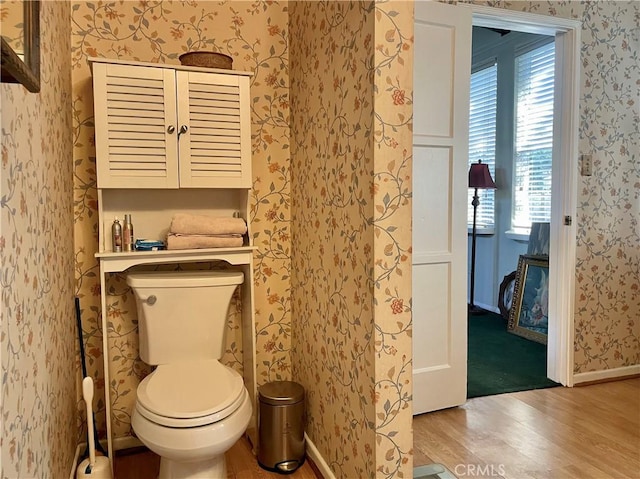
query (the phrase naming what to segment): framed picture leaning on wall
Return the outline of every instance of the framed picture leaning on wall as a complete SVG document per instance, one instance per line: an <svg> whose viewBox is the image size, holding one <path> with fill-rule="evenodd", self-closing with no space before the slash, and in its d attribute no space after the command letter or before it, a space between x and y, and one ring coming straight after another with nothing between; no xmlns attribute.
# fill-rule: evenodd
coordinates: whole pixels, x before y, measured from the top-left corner
<svg viewBox="0 0 640 479"><path fill-rule="evenodd" d="M514 292L508 324L508 331L512 333L537 342L547 344L548 326L548 291L549 265L547 256L520 255L516 272Z"/></svg>

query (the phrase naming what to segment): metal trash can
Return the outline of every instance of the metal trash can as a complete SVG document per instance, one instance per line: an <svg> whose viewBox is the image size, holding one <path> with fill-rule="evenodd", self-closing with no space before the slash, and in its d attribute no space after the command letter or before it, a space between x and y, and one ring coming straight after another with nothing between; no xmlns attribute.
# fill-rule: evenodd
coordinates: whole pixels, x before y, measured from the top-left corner
<svg viewBox="0 0 640 479"><path fill-rule="evenodd" d="M304 421L305 412L304 397L304 389L300 384L290 381L273 381L258 388L259 406L259 427L258 462L261 467L268 470L281 473L289 473L294 471L304 463L305 456Z"/></svg>

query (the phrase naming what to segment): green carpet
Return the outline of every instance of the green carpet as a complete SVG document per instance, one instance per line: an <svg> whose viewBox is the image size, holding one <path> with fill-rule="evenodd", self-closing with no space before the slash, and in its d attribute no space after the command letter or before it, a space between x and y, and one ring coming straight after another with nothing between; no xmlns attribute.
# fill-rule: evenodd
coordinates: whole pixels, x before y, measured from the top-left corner
<svg viewBox="0 0 640 479"><path fill-rule="evenodd" d="M519 391L560 386L546 377L546 345L542 344L508 333L505 320L499 315L489 312L481 315L470 315L468 319L468 358L467 397L470 398Z"/></svg>

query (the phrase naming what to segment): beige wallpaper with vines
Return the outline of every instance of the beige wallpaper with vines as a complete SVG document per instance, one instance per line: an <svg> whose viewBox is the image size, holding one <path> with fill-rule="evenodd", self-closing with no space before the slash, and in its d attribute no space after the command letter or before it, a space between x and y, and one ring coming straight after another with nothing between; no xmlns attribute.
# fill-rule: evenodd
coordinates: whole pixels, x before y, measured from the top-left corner
<svg viewBox="0 0 640 479"><path fill-rule="evenodd" d="M114 2L74 2L72 9L72 58L74 94L73 110L75 199L76 267L77 290L81 300L84 333L91 374L96 377L99 390L98 398L104 397L104 378L102 370L102 338L99 327L100 291L98 266L94 256L97 246L97 202L91 78L87 58L97 57L177 64L179 54L196 49L220 51L234 57L233 69L254 71L251 83L253 173L254 179L251 206L253 240L258 249L255 255L255 292L259 383L290 378L290 317L289 288L291 239L289 212L289 94L288 79L287 4L276 2L149 1L145 2L118 1ZM138 357L135 303L122 275L112 275L107 286L109 342L114 435L120 437L131 434L130 415L138 383L149 369ZM233 307L228 322L229 333L224 362L239 367L242 363L239 336L239 316ZM98 401L100 411L99 422L104 432L104 401Z"/></svg>
<svg viewBox="0 0 640 479"><path fill-rule="evenodd" d="M292 123L292 222L294 242L292 273L292 308L294 337L292 357L294 376L307 390L308 418L307 432L336 477L374 477L376 464L374 387L375 383L375 330L373 276L373 113L373 56L374 34L373 2L292 2L290 15Z"/></svg>
<svg viewBox="0 0 640 479"><path fill-rule="evenodd" d="M94 56L177 63L177 55L190 48L210 48L234 55L234 68L256 71L252 84L254 195L252 201L254 241L258 247L256 287L259 381L293 376L308 388L312 417L308 430L337 475L407 475L411 463L410 442L410 231L409 227L411 140L408 136L412 95L410 59L413 22L411 2L117 2L73 2L72 30L76 260L77 288L83 302L84 330L93 374L101 378L102 351L98 327L99 292L94 255L97 242L95 178L92 138L92 103L87 57ZM640 363L639 330L640 300L638 219L639 211L637 82L638 4L633 2L489 2L477 3L583 20L580 149L595 154L595 175L579 179L575 372L584 372ZM122 399L123 415L117 434L128 434L127 401L144 369L137 359L131 299L117 276L109 287L116 293L109 309L110 328L122 335L112 347L120 358L114 390ZM289 82L292 88L294 156L289 158ZM228 360L241 354L234 350ZM292 51L289 71L289 40Z"/></svg>
<svg viewBox="0 0 640 479"><path fill-rule="evenodd" d="M292 125L292 223L294 242L292 276L293 362L294 376L308 390L309 422L307 432L337 477L411 477L411 432L410 240L411 206L410 202L412 53L412 5L407 2L324 2L293 2L290 13Z"/></svg>
<svg viewBox="0 0 640 479"><path fill-rule="evenodd" d="M0 289L0 352L2 372L1 409L1 478L55 478L68 477L79 436L76 397L78 364L76 360L77 340L74 316L71 133L70 28L70 4L63 2L43 2L41 10L41 93L29 93L21 85L3 83L0 87L1 122L0 219Z"/></svg>
<svg viewBox="0 0 640 479"><path fill-rule="evenodd" d="M412 391L411 276L412 171L413 59L413 3L404 1L376 2L375 13L374 100L374 180L373 184L374 270L375 345L376 465L376 477L413 477Z"/></svg>
<svg viewBox="0 0 640 479"><path fill-rule="evenodd" d="M82 299L85 338L91 374L100 379L102 358L101 340L97 326L99 295L94 254L97 241L90 77L86 57L92 56L173 62L190 42L234 54L236 67L254 70L253 144L256 193L253 200L255 242L260 246L257 270L260 381L290 376L291 316L289 293L291 248L288 137L288 4L260 2L42 2L43 92L29 95L17 85L0 86L2 105L2 226L0 244L2 259L2 477L66 477L76 441L80 440L81 403L74 398L76 369L71 277L72 258L65 255L72 231L70 207L73 168L76 288ZM594 154L594 176L579 178L575 372L616 368L640 363L640 299L638 218L640 214L638 151L638 2L513 2L495 1L489 5L582 20L580 150ZM394 396L385 390L385 373L390 383L405 388L406 370L389 368L387 359L406 355L406 286L374 289L373 284L383 281L384 264L375 264L379 246L385 252L384 240L374 240L370 249L354 245L355 267L329 257L323 268L359 271L371 282L358 297L348 297L352 351L334 343L345 316L316 318L295 317L296 334L314 341L292 341L301 354L326 355L319 363L340 366L329 374L350 375L339 354L351 361L353 351L363 351L360 363L372 380L361 375L352 382L372 392L370 401L365 390L343 392L323 375L296 373L314 383L310 401L327 420L317 419L310 429L339 476L356 471L405 476L412 459L404 452L409 436L405 409L399 408L398 421L385 423L385 414L396 403L379 400ZM406 78L395 78L403 56L392 56L388 44L410 36L412 21L405 17L406 2L379 3L374 8L374 19L359 20L346 30L364 43L345 46L360 52L341 52L339 58L371 59L364 69L376 71L374 106L359 104L370 113L384 110L383 120L360 125L376 135L348 153L360 169L344 173L360 180L370 172L376 179L371 189L382 183L389 170L400 180L411 158L392 155L394 164L382 162L377 152L395 143L382 141L381 125L394 123L376 99L390 93L397 107L412 97ZM115 352L122 355L115 390L124 397L132 392L141 373L131 319L132 298L114 296L109 312L110 326L121 336ZM359 185L368 206L349 214L368 215L378 220L357 233L363 238L384 227L385 188L367 193L367 186ZM354 105L344 109L350 118L357 109L358 87L347 68L337 76L356 89L345 93ZM325 446L353 425L345 451ZM316 346L323 333L324 322L332 322L325 350ZM303 210L322 205L326 197L309 195ZM303 74L323 76L324 65L313 63ZM352 303L362 302L361 324L355 324ZM387 342L396 316L399 341ZM351 246L334 233L330 247ZM123 280L115 276L108 287L119 293ZM295 265L311 264L313 258L293 257ZM397 29L379 26L400 16ZM72 166L66 161L70 156L69 131L74 145ZM393 438L400 438L397 450L384 445ZM386 56L394 67L393 74L385 74ZM316 227L299 216L300 229ZM304 21L292 18L292 28L303 29ZM313 26L327 30L339 27L337 23ZM227 358L232 364L241 353L233 350ZM68 82L68 70L73 69L73 93ZM308 287L305 294L312 299L318 288ZM391 30L396 41L379 38ZM73 125L65 112L71 102ZM371 16L370 5L356 6ZM314 302L301 293L294 300ZM345 40L334 34L335 47ZM365 145L374 162L361 152ZM334 403L321 407L321 397ZM334 89L332 77L323 87ZM356 418L356 422L344 423L343 417ZM389 462L380 459L391 450ZM338 123L341 116L327 111ZM73 31L69 47L69 21ZM298 182L307 181L301 171Z"/></svg>

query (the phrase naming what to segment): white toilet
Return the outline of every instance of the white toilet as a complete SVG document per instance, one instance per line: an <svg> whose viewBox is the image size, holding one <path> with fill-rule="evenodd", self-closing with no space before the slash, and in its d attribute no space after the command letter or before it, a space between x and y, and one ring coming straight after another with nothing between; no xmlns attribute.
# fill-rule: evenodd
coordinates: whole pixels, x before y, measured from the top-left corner
<svg viewBox="0 0 640 479"><path fill-rule="evenodd" d="M226 478L225 454L246 430L252 415L252 405L242 377L236 371L218 362L223 352L224 333L228 309L233 292L244 279L243 272L219 271L133 272L127 276L127 283L135 293L138 315L140 357L145 362L158 367L141 382L137 390L137 398L132 417L132 427L139 439L150 449L161 457L159 479L203 479Z"/></svg>

